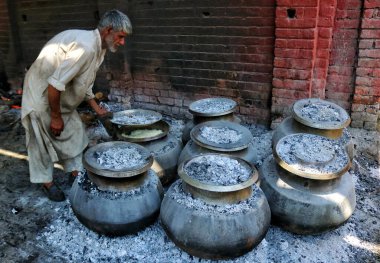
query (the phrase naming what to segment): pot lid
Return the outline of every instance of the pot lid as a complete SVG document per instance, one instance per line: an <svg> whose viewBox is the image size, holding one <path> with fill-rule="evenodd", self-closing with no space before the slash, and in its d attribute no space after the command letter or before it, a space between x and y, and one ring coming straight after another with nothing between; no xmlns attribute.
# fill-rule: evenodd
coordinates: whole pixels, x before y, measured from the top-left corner
<svg viewBox="0 0 380 263"><path fill-rule="evenodd" d="M251 133L248 129L241 125L233 122L225 121L208 121L197 125L191 130L190 135L191 139L200 146L213 150L226 152L229 151L236 151L241 150L247 148L249 144L253 139L253 137Z"/></svg>
<svg viewBox="0 0 380 263"><path fill-rule="evenodd" d="M309 98L307 99L303 99L295 102L292 108L292 113L294 118L299 122L307 126L320 129L342 129L348 126L350 122L350 118L347 112L342 108L334 103L316 98Z"/></svg>
<svg viewBox="0 0 380 263"><path fill-rule="evenodd" d="M117 129L116 130L116 137L120 140L131 142L146 142L150 141L157 140L164 137L168 134L170 127L168 123L162 120L154 123L146 127L123 126Z"/></svg>
<svg viewBox="0 0 380 263"><path fill-rule="evenodd" d="M137 144L127 142L116 141L101 143L88 149L85 153L83 159L84 168L97 175L118 178L135 176L148 170L153 163L153 158L150 152L145 148Z"/></svg>
<svg viewBox="0 0 380 263"><path fill-rule="evenodd" d="M203 154L194 157L180 164L178 168L178 173L181 179L186 183L196 188L213 192L231 192L241 190L251 186L258 180L258 173L255 167L246 161L238 157L221 154Z"/></svg>
<svg viewBox="0 0 380 263"><path fill-rule="evenodd" d="M347 171L351 164L349 157L345 149L332 140L322 136L303 133L298 133L286 136L279 140L274 150L274 155L278 164L286 170L301 177L319 180L327 180L339 177Z"/></svg>
<svg viewBox="0 0 380 263"><path fill-rule="evenodd" d="M204 99L198 100L189 105L189 112L197 116L203 116L207 117L220 116L228 114L234 112L237 106L237 104L234 100L226 98L208 98Z"/></svg>
<svg viewBox="0 0 380 263"><path fill-rule="evenodd" d="M145 127L157 122L161 120L163 116L159 113L151 110L139 109L130 109L132 110L127 110L113 113L113 116L111 120L110 119L111 123L122 126L143 127Z"/></svg>

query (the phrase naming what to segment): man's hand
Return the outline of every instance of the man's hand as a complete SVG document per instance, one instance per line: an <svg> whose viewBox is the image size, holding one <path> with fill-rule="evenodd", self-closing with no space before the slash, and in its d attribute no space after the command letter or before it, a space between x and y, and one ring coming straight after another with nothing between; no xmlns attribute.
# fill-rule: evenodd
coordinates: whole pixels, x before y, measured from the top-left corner
<svg viewBox="0 0 380 263"><path fill-rule="evenodd" d="M96 114L100 116L101 117L102 117L108 114L108 111L104 108L100 106L99 106L96 112Z"/></svg>
<svg viewBox="0 0 380 263"><path fill-rule="evenodd" d="M52 86L50 84L48 87L48 99L51 112L50 114L51 116L50 129L53 135L56 136L60 136L60 135L64 128L64 123L61 115L60 108L60 91L59 91Z"/></svg>
<svg viewBox="0 0 380 263"><path fill-rule="evenodd" d="M109 111L108 111L103 107L99 106L95 100L96 99L91 99L87 101L89 102L88 103L91 107L96 113L98 116L103 117L107 115L108 115Z"/></svg>
<svg viewBox="0 0 380 263"><path fill-rule="evenodd" d="M62 118L60 114L51 114L51 118L50 129L53 135L58 137L58 135L59 137L64 128L64 123Z"/></svg>

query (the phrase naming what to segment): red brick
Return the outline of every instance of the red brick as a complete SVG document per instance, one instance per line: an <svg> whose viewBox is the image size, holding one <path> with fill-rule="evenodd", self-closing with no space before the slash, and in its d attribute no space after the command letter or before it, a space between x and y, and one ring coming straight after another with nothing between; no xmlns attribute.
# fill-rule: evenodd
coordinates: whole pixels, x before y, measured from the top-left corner
<svg viewBox="0 0 380 263"><path fill-rule="evenodd" d="M276 57L291 58L310 59L313 57L313 50L311 49L290 49L276 48L275 51L275 55Z"/></svg>
<svg viewBox="0 0 380 263"><path fill-rule="evenodd" d="M352 94L352 93L354 89L353 85L350 85L346 83L334 83L328 82L326 85L326 91L333 92L337 92L348 93Z"/></svg>
<svg viewBox="0 0 380 263"><path fill-rule="evenodd" d="M318 38L318 48L325 49L329 49L331 45L331 39L328 39Z"/></svg>
<svg viewBox="0 0 380 263"><path fill-rule="evenodd" d="M274 66L277 67L283 68L298 69L308 69L312 67L312 62L311 60L299 59L280 58L278 58L276 57L274 61Z"/></svg>
<svg viewBox="0 0 380 263"><path fill-rule="evenodd" d="M329 74L335 74L348 76L352 76L354 69L352 66L330 66L329 69Z"/></svg>
<svg viewBox="0 0 380 263"><path fill-rule="evenodd" d="M301 1L295 0L277 0L276 2L277 6L295 7L299 6L304 7L314 7L318 6L318 0L305 0Z"/></svg>
<svg viewBox="0 0 380 263"><path fill-rule="evenodd" d="M374 20L376 19L363 19L362 22L361 27L365 29L376 29L380 28L380 20L378 19Z"/></svg>
<svg viewBox="0 0 380 263"><path fill-rule="evenodd" d="M298 39L277 39L275 45L275 47L280 48L292 48L309 49L313 48L315 43L314 44L314 40Z"/></svg>
<svg viewBox="0 0 380 263"><path fill-rule="evenodd" d="M316 19L308 18L310 19L296 19L280 18L276 18L275 23L276 21L276 26L279 28L284 28L282 27L289 28L314 28L316 25Z"/></svg>
<svg viewBox="0 0 380 263"><path fill-rule="evenodd" d="M335 27L340 28L349 28L356 29L358 28L360 23L360 19L350 19L346 20L336 20L334 24Z"/></svg>
<svg viewBox="0 0 380 263"><path fill-rule="evenodd" d="M316 68L314 71L313 77L319 79L326 79L327 73L327 68Z"/></svg>
<svg viewBox="0 0 380 263"><path fill-rule="evenodd" d="M328 82L330 82L336 84L340 83L344 83L344 84L352 82L353 78L353 77L349 75L347 76L343 75L331 74L327 77Z"/></svg>
<svg viewBox="0 0 380 263"><path fill-rule="evenodd" d="M275 32L277 38L286 38L305 39L313 39L315 34L315 30L314 28L308 29L293 29L277 28Z"/></svg>
<svg viewBox="0 0 380 263"><path fill-rule="evenodd" d="M332 18L332 20L335 16L335 8L332 6L321 5L319 9L319 16L321 17L325 17Z"/></svg>
<svg viewBox="0 0 380 263"><path fill-rule="evenodd" d="M330 55L330 50L328 49L318 49L316 55L317 58L325 59L329 59Z"/></svg>
<svg viewBox="0 0 380 263"><path fill-rule="evenodd" d="M379 60L369 59L359 59L358 64L359 67L370 68L379 68L380 66L380 62Z"/></svg>
<svg viewBox="0 0 380 263"><path fill-rule="evenodd" d="M357 68L356 71L356 75L362 77L375 77L380 78L380 69L374 68L376 69L370 68Z"/></svg>
<svg viewBox="0 0 380 263"><path fill-rule="evenodd" d="M309 92L308 91L292 90L286 89L282 89L274 88L272 92L273 97L277 97L285 99L292 99L296 100L304 98L308 96Z"/></svg>
<svg viewBox="0 0 380 263"><path fill-rule="evenodd" d="M337 3L337 8L340 9L344 10L345 9L360 9L361 7L361 1L357 0L356 1L352 0L338 0Z"/></svg>
<svg viewBox="0 0 380 263"><path fill-rule="evenodd" d="M371 58L380 58L380 52L379 50L369 49L360 49L359 52L359 57L364 58L364 57Z"/></svg>
<svg viewBox="0 0 380 263"><path fill-rule="evenodd" d="M365 39L366 38L371 38L380 39L380 29L373 30L369 30L365 29L361 31L360 37Z"/></svg>
<svg viewBox="0 0 380 263"><path fill-rule="evenodd" d="M349 93L343 93L334 91L334 92L326 94L326 99L329 99L341 101L349 101L351 97L351 94Z"/></svg>
<svg viewBox="0 0 380 263"><path fill-rule="evenodd" d="M376 98L372 96L364 96L355 94L353 99L353 103L360 104L374 104L376 100Z"/></svg>
<svg viewBox="0 0 380 263"><path fill-rule="evenodd" d="M318 68L327 68L329 61L325 59L321 59L317 58L316 57L314 66Z"/></svg>
<svg viewBox="0 0 380 263"><path fill-rule="evenodd" d="M365 0L364 3L364 7L367 8L379 8L380 6L380 5L379 1L375 0Z"/></svg>
<svg viewBox="0 0 380 263"><path fill-rule="evenodd" d="M311 71L309 70L298 70L279 68L274 68L273 72L273 76L274 78L287 79L291 79L306 80L310 79L311 75Z"/></svg>
<svg viewBox="0 0 380 263"><path fill-rule="evenodd" d="M310 81L306 80L302 80L284 79L280 79L274 78L272 83L275 88L284 89L297 90L304 91L309 89L310 85Z"/></svg>
<svg viewBox="0 0 380 263"><path fill-rule="evenodd" d="M318 36L322 38L331 38L333 29L331 28L318 28Z"/></svg>

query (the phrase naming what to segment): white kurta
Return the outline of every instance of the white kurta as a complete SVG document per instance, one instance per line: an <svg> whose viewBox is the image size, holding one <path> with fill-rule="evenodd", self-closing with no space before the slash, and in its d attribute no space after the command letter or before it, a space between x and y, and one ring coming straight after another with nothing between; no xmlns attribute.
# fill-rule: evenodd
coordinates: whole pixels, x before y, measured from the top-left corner
<svg viewBox="0 0 380 263"><path fill-rule="evenodd" d="M83 124L76 110L79 104L94 97L92 89L97 71L103 60L106 50L102 50L99 31L96 29L92 31L80 30L69 30L62 32L51 39L43 48L38 57L26 74L23 88L22 109L22 123L26 131L26 145L28 150L30 177L31 182L36 183L52 182L53 166L54 162L61 161L65 164L65 171L82 170L81 160L83 151L89 142ZM64 124L64 129L59 137L55 137L50 130L50 111L47 88L49 84L61 91L60 102L60 107Z"/></svg>

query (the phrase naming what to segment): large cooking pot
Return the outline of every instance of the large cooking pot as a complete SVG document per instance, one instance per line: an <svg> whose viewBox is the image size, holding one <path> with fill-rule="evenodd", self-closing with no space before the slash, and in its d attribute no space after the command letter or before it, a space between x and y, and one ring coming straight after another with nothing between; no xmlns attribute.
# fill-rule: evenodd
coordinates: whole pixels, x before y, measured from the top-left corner
<svg viewBox="0 0 380 263"><path fill-rule="evenodd" d="M303 99L294 103L292 107L292 115L279 124L279 125L275 130L272 139L273 147L275 147L280 139L288 135L298 133L308 133L323 136L330 139L334 139L337 145L344 145L344 146L352 161L354 154L354 145L351 136L346 127L350 124L350 117L344 109L337 105L331 102L319 99L309 98L311 99Z"/></svg>
<svg viewBox="0 0 380 263"><path fill-rule="evenodd" d="M264 194L254 183L257 179L256 169L247 162L239 158L224 155L206 154L184 162L178 169L181 178L171 186L165 196L161 206L160 219L163 228L176 245L188 253L197 257L213 259L223 259L237 257L249 251L263 239L270 225L270 209ZM186 167L199 159L212 157L215 156L224 156L239 163L250 171L250 176L244 181L231 185L220 185L195 179L184 167Z"/></svg>
<svg viewBox="0 0 380 263"><path fill-rule="evenodd" d="M236 123L240 123L241 121L238 117L234 116L234 112L237 107L237 103L231 99L225 98L206 98L192 102L189 106L189 112L193 115L193 119L187 121L183 130L182 137L183 144L190 140L190 133L194 126L207 121L215 121L219 120L235 122Z"/></svg>
<svg viewBox="0 0 380 263"><path fill-rule="evenodd" d="M272 222L277 225L291 232L299 234L316 234L336 228L348 220L354 211L356 204L355 190L351 175L347 172L340 176L329 180L318 180L297 176L287 171L278 165L272 155L267 158L259 169L260 177L260 187L267 197L272 214Z"/></svg>
<svg viewBox="0 0 380 263"><path fill-rule="evenodd" d="M88 149L84 155L84 165L88 171L78 176L74 182L70 192L69 199L74 213L82 224L92 230L107 235L114 236L135 233L140 230L153 223L156 219L159 213L160 204L163 196L163 191L162 186L155 172L149 168L153 164L153 159L149 151L139 145L126 142L107 142L95 146Z"/></svg>
<svg viewBox="0 0 380 263"><path fill-rule="evenodd" d="M258 153L259 149L252 143L253 137L249 130L240 124L226 121L209 121L197 125L193 128L190 134L192 139L186 144L179 157L178 161L178 165L191 158L200 154L211 153L227 154L241 158L252 164L257 163L260 155ZM218 137L221 141L215 140L210 140L202 136L202 131L204 128L219 129L228 129L235 132L240 135L239 139L230 143L223 143L223 139L228 142L229 138L227 133L220 133Z"/></svg>

